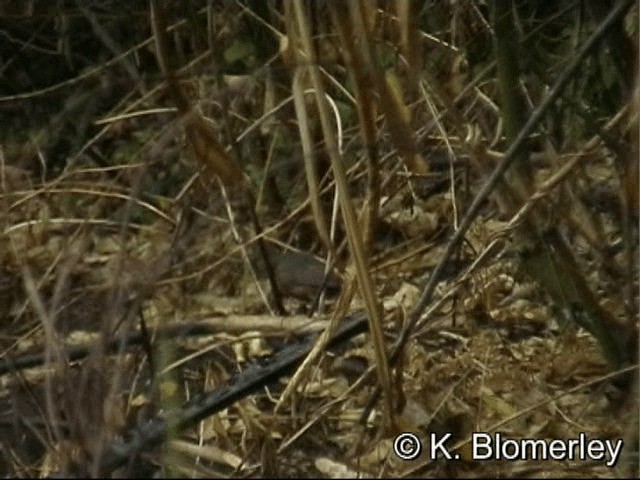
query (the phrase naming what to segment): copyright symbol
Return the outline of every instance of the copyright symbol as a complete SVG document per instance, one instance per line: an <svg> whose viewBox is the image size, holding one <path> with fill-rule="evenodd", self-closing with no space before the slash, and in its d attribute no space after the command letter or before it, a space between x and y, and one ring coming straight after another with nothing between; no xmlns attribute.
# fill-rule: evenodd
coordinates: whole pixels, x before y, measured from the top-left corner
<svg viewBox="0 0 640 480"><path fill-rule="evenodd" d="M422 445L418 437L411 433L402 433L395 438L393 445L394 453L400 458L404 460L414 460L419 456L422 450Z"/></svg>

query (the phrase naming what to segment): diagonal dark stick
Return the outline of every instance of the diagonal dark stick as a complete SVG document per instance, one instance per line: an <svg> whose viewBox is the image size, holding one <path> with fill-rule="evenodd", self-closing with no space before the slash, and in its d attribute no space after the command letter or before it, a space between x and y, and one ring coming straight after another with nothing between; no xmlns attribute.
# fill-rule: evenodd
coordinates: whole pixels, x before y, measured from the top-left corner
<svg viewBox="0 0 640 480"><path fill-rule="evenodd" d="M205 418L229 406L279 379L294 370L306 357L317 341L317 336L312 335L304 340L287 347L277 353L264 365L254 365L236 376L227 384L193 398L178 410L159 415L129 432L126 440L119 440L110 445L100 458L98 471L105 476L114 470L124 465L138 454L160 444L166 440L168 432L177 433L193 425ZM364 313L356 313L345 319L342 326L329 342L328 349L336 348L355 336L366 331L368 323Z"/></svg>
<svg viewBox="0 0 640 480"><path fill-rule="evenodd" d="M425 308L431 301L435 287L440 278L448 260L479 212L481 205L492 192L506 171L511 165L527 137L531 134L573 75L583 60L602 38L610 26L626 13L635 0L620 0L602 23L593 33L560 76L548 95L530 117L506 152L502 159L472 203L456 231L447 245L438 264L435 268L417 304L410 314L407 322L392 352L392 359L403 348L410 334Z"/></svg>
<svg viewBox="0 0 640 480"><path fill-rule="evenodd" d="M390 356L390 364L394 365L427 305L431 302L435 288L442 275L449 258L460 243L469 227L479 213L482 204L492 192L506 171L510 167L527 138L534 130L552 104L556 100L585 58L604 36L609 28L624 15L634 2L634 0L620 0L614 7L603 21L587 40L560 75L547 96L535 110L518 134L481 190L475 198L461 222L459 227L449 241L439 262L433 271L416 305L409 315L406 323L397 341L393 347ZM360 418L361 422L367 418L380 393L379 386L374 392Z"/></svg>
<svg viewBox="0 0 640 480"><path fill-rule="evenodd" d="M193 425L198 421L232 404L236 401L258 390L264 385L275 380L288 373L303 360L315 341L312 337L301 344L294 345L276 354L268 365L252 368L240 375L232 385L222 387L189 402L185 407L170 415L157 417L141 427L133 431L129 439L111 446L101 460L100 471L105 474L126 463L127 459L139 452L162 442L170 429L175 432ZM457 230L449 241L440 261L434 270L418 302L412 311L392 351L390 360L394 364L405 345L424 309L430 302L437 283L449 258L461 240L478 213L482 202L488 197L511 164L526 138L531 134L550 106L560 93L585 57L603 37L609 27L629 9L635 0L620 0L569 64L543 102L534 112L507 151L479 194L475 198ZM366 329L367 322L364 314L357 314L348 319L329 345L334 347Z"/></svg>

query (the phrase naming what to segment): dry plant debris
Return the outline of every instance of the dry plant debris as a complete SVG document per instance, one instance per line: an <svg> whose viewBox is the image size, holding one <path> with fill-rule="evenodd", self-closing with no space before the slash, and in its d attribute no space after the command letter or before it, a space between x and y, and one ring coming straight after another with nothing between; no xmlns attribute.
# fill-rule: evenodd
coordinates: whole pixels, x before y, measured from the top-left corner
<svg viewBox="0 0 640 480"><path fill-rule="evenodd" d="M242 371L368 307L377 308L389 352L464 214L521 126L510 114L499 75L504 75L497 2L357 2L338 4L299 1L159 2L166 25L166 51L159 55L148 4L111 0L100 4L17 2L0 5L0 51L5 59L0 100L0 476L115 475L210 477L312 476L337 477L407 476L586 477L638 474L638 159L637 6L630 7L580 67L580 73L528 141L524 155L481 208L385 381L370 334L360 334L338 349L323 353L299 375L283 377L147 450L114 473L99 470L103 451L161 414L169 419L193 398L231 382ZM522 1L507 11L522 50L518 83L528 111L539 105L575 47L600 26L608 13L592 4L584 32L576 27L579 8ZM478 461L470 445L474 431L515 439L624 439L618 464L576 459L561 461ZM408 462L397 457L393 441L402 432L411 432L423 441L422 455ZM432 439L447 433L457 461L427 458ZM544 263L558 266L552 229L570 249L572 260L549 277ZM276 290L260 252L260 241L273 255ZM620 363L613 363L598 325L612 336ZM338 198L336 158L342 163L347 190ZM370 411L365 408L380 381L388 387ZM305 61L317 67L325 97L314 97L317 81ZM285 251L307 256L305 261L277 263ZM353 248L361 248L367 272L354 265ZM371 292L361 288L363 272L372 279ZM349 207L358 214L354 225L345 220ZM298 294L296 278L312 286ZM575 302L587 296L596 306Z"/></svg>

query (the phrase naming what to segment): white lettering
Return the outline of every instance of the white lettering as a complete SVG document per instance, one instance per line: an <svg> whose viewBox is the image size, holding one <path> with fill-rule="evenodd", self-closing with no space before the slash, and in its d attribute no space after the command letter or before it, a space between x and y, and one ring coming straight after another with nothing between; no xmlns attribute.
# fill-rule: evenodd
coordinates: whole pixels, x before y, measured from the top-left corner
<svg viewBox="0 0 640 480"><path fill-rule="evenodd" d="M507 460L514 460L518 458L520 454L519 444L517 440L507 439L501 444L500 448L503 458ZM508 451L511 450L511 452Z"/></svg>
<svg viewBox="0 0 640 480"><path fill-rule="evenodd" d="M540 460L545 460L547 457L547 444L544 440L538 439L523 439L522 442L522 451L523 459ZM527 453L529 449L531 451L528 453Z"/></svg>
<svg viewBox="0 0 640 480"><path fill-rule="evenodd" d="M549 443L548 449L550 457L555 460L563 460L567 458L567 446L563 440L554 440Z"/></svg>
<svg viewBox="0 0 640 480"><path fill-rule="evenodd" d="M623 439L618 439L615 443L615 449L612 441L608 440L605 441L606 446L610 456L610 460L605 464L609 467L613 467L617 462L622 449L623 443Z"/></svg>
<svg viewBox="0 0 640 480"><path fill-rule="evenodd" d="M445 459L450 460L452 459L452 456L446 448L444 444L452 435L450 432L444 435L437 441L437 435L434 433L431 434L430 449L430 456L431 460L437 459L437 454L439 450L445 458Z"/></svg>
<svg viewBox="0 0 640 480"><path fill-rule="evenodd" d="M493 454L493 451L491 447L491 438L489 434L483 433L475 433L472 437L472 445L473 459L478 460L485 460L491 458ZM484 448L485 453L483 454L479 453L479 448Z"/></svg>

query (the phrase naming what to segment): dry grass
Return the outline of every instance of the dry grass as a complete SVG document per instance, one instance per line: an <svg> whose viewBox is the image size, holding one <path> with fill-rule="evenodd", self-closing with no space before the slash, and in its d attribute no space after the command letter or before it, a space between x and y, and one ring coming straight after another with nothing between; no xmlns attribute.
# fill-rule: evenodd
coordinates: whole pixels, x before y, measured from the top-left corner
<svg viewBox="0 0 640 480"><path fill-rule="evenodd" d="M518 204L505 188L481 208L395 364L386 357L465 211L506 149L491 58L491 28L477 3L442 3L411 13L418 6L401 0L375 5L369 1L338 4L284 2L281 9L257 12L238 2L201 9L171 4L166 12L169 66L157 69L146 7L131 13L140 22L136 61L121 44L113 62L98 64L57 88L40 88L0 97L0 116L15 116L15 127L1 127L0 154L0 474L7 475L99 474L100 456L113 442L155 417L227 382L251 365L310 335L333 332L348 313L366 310L372 335L360 335L336 352L327 354L321 340L303 368L141 453L122 474L202 477L313 476L399 476L586 477L637 474L637 363L613 368L603 356L599 337L565 320L569 313L521 265L524 216L533 212L562 231L597 302L624 335L637 336L637 181L638 101L614 108L594 130L588 123L572 131L559 115L557 128L570 140L559 146L546 125L537 136L538 152L527 157L533 170L532 188ZM269 283L253 269L259 239L317 253L342 272L342 296L333 302L320 298L320 313L307 317L312 303L281 296L288 315L278 314ZM590 461L476 461L469 456L471 432L499 433L513 439L625 438L622 461L614 468ZM108 20L89 8L75 12L93 26L92 36L107 52L127 38L98 26ZM429 434L451 432L460 461L431 460L426 457ZM402 462L393 452L393 437L406 430L426 441L422 457ZM522 83L531 105L538 105L545 94L535 80ZM566 29L571 10L544 19ZM378 384L384 393L365 419L366 406ZM18 25L34 28L37 16L23 12ZM77 44L65 53L78 62L83 53ZM176 85L166 89L167 68ZM59 31L60 46L72 39ZM175 98L176 87L188 105ZM466 55L476 55L471 69Z"/></svg>

